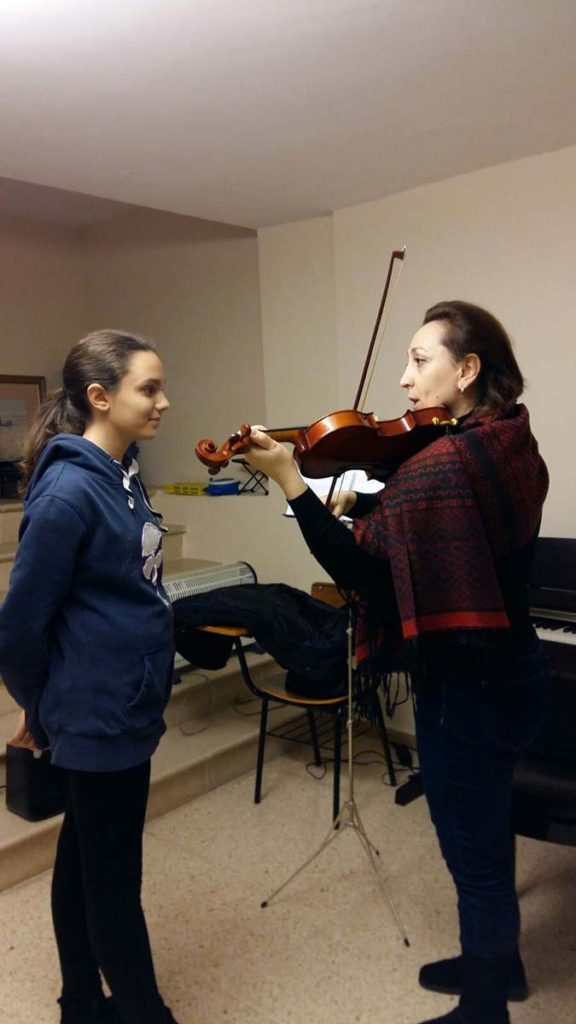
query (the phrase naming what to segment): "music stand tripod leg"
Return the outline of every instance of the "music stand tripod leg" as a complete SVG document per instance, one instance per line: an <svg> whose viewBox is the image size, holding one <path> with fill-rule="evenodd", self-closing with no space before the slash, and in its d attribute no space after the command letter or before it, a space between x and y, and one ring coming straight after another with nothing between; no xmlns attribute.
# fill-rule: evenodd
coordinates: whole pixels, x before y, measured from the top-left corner
<svg viewBox="0 0 576 1024"><path fill-rule="evenodd" d="M347 722L348 742L348 798L331 826L329 831L317 850L260 904L265 909L277 895L281 892L318 857L327 849L329 845L349 827L355 832L370 862L382 892L405 945L410 947L410 943L398 912L393 902L385 882L378 869L374 856L380 853L368 837L358 812L354 796L353 710L354 706L353 681L354 671L353 634L353 601L349 597L348 602L348 718Z"/></svg>
<svg viewBox="0 0 576 1024"><path fill-rule="evenodd" d="M275 890L270 895L267 899L261 902L261 907L264 908L301 873L324 851L339 834L336 830L336 821L330 827L330 831L322 842L317 850L302 864Z"/></svg>

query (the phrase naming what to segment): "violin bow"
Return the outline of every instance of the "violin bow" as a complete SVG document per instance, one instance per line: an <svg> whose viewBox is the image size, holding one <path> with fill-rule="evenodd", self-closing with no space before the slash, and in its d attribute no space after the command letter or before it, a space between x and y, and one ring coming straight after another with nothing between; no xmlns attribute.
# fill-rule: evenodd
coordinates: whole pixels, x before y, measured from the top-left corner
<svg viewBox="0 0 576 1024"><path fill-rule="evenodd" d="M406 246L399 250L392 250L383 292L376 318L367 354L365 360L352 410L357 411L362 398L364 388L376 341L378 337L392 277L394 266L396 260L403 261L406 253ZM335 490L338 478L334 476L326 500L326 505L329 505Z"/></svg>

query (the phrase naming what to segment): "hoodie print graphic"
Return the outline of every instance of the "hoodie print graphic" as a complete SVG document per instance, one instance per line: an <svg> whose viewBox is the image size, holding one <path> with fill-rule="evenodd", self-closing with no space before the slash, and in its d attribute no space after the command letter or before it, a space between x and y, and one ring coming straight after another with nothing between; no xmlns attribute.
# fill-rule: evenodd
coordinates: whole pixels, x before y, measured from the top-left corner
<svg viewBox="0 0 576 1024"><path fill-rule="evenodd" d="M156 587L158 579L159 571L162 564L163 556L161 547L162 533L154 524L147 522L143 525L141 541L142 545L142 555L144 562L142 570L145 578L151 581Z"/></svg>
<svg viewBox="0 0 576 1024"><path fill-rule="evenodd" d="M162 530L149 521L143 524L141 539L143 564L142 571L146 580L150 581L155 588L157 595L167 607L171 607L170 601L159 582L159 575L163 560L163 554L161 546L162 538Z"/></svg>

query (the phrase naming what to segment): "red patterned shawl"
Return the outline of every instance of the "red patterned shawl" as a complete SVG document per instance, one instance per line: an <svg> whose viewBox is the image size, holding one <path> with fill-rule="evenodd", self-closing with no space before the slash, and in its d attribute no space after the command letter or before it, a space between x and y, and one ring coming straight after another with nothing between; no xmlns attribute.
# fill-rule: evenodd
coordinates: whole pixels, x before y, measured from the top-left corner
<svg viewBox="0 0 576 1024"><path fill-rule="evenodd" d="M357 657L360 663L376 648L399 652L407 641L417 641L421 635L442 631L482 632L508 629L509 623L497 580L495 562L525 545L536 532L548 486L548 473L530 429L528 410L519 404L505 418L491 420L468 417L457 434L447 434L407 461L389 478L373 511L353 526L358 544L374 555L390 562L401 631L379 625L375 632L367 626L368 612L360 603L356 643Z"/></svg>

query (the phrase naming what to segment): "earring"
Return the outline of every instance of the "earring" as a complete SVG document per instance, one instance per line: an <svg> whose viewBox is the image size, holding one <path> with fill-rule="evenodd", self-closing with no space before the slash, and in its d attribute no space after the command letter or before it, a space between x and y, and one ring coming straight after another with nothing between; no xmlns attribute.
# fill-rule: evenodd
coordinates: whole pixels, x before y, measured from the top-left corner
<svg viewBox="0 0 576 1024"><path fill-rule="evenodd" d="M461 394L463 394L465 390L465 385L461 383L458 385L458 389Z"/></svg>

